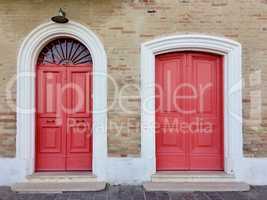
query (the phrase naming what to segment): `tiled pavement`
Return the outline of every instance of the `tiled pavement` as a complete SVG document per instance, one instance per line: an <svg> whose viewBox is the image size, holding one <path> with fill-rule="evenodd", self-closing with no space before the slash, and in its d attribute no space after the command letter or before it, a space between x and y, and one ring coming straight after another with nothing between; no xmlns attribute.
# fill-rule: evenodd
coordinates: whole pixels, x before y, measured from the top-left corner
<svg viewBox="0 0 267 200"><path fill-rule="evenodd" d="M105 191L97 192L71 192L59 194L18 194L11 192L10 187L0 187L0 200L57 200L267 200L267 186L257 187L251 187L251 190L248 192L193 192L189 193L165 192L145 192L141 186L109 186Z"/></svg>

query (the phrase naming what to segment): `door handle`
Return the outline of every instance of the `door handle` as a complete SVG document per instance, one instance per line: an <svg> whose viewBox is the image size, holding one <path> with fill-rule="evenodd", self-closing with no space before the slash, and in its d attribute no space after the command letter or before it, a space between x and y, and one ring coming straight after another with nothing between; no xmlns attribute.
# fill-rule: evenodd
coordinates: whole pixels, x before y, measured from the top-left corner
<svg viewBox="0 0 267 200"><path fill-rule="evenodd" d="M85 120L76 120L77 123L81 122L85 122Z"/></svg>
<svg viewBox="0 0 267 200"><path fill-rule="evenodd" d="M56 121L54 120L48 120L45 122L50 123L52 123Z"/></svg>

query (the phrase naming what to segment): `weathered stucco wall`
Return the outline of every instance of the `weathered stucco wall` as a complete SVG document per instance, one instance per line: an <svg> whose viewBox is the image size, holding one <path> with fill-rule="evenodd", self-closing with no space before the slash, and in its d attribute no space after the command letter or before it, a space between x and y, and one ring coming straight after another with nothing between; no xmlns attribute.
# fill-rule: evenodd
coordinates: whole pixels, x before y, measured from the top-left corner
<svg viewBox="0 0 267 200"><path fill-rule="evenodd" d="M28 33L37 26L48 21L50 17L55 15L61 6L66 12L69 18L87 26L98 35L104 45L108 58L108 73L109 77L108 88L108 103L110 107L108 114L108 150L110 156L140 156L140 130L139 85L140 47L140 43L162 36L183 33L201 33L211 35L228 37L241 43L243 52L243 68L244 86L243 90L244 144L244 149L246 156L257 157L267 157L267 151L267 91L267 64L267 0L242 0L238 1L230 0L154 0L149 1L133 0L107 0L73 1L69 0L61 1L46 1L42 0L24 1L8 1L0 0L0 109L0 157L15 157L15 145L16 125L15 110L11 108L15 101L15 84L12 88L11 95L7 96L6 89L11 79L16 73L16 66L17 52L21 43ZM115 81L118 87L113 86Z"/></svg>

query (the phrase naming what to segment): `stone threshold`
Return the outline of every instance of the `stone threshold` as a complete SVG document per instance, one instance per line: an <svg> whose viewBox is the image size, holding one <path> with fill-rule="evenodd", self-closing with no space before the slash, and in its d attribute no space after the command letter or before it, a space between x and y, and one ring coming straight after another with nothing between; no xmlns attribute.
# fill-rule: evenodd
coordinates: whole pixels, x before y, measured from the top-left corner
<svg viewBox="0 0 267 200"><path fill-rule="evenodd" d="M223 171L160 171L151 176L151 181L143 184L144 188L148 191L247 191L251 188L249 185L243 182L238 181L233 175L228 174Z"/></svg>
<svg viewBox="0 0 267 200"><path fill-rule="evenodd" d="M106 182L98 182L96 177L92 173L86 172L39 172L32 175L27 176L25 182L15 184L11 186L11 189L16 192L26 193L30 192L31 193L53 193L70 192L93 191L99 191L104 190L106 186Z"/></svg>
<svg viewBox="0 0 267 200"><path fill-rule="evenodd" d="M151 180L153 182L235 182L236 180L235 176L228 174L223 171L160 171L152 175Z"/></svg>
<svg viewBox="0 0 267 200"><path fill-rule="evenodd" d="M23 193L52 193L73 192L86 192L91 191L89 192L96 191L100 191L105 190L106 186L106 183L102 182L87 182L89 183L83 182L75 182L71 183L71 182L49 183L48 182L44 183L38 182L40 183L26 182L24 183L18 183L11 186L12 191Z"/></svg>

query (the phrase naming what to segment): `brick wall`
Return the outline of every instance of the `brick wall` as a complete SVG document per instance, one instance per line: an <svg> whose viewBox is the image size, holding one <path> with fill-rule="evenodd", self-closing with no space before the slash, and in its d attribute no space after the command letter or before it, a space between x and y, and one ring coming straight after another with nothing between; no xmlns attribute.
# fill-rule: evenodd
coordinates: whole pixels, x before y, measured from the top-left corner
<svg viewBox="0 0 267 200"><path fill-rule="evenodd" d="M7 105L15 102L15 90L14 86L10 97L6 97L6 86L11 78L16 72L16 64L17 52L25 36L35 27L48 21L50 17L56 14L59 7L63 7L70 19L86 25L97 34L102 41L107 52L108 60L108 73L118 84L118 88L125 98L119 99L112 81L109 79L108 94L108 100L110 108L108 115L108 144L109 154L113 156L138 156L140 152L140 128L139 87L140 43L162 36L185 33L200 33L227 37L240 42L243 48L243 67L244 87L243 91L244 121L244 148L246 156L258 157L267 156L267 66L267 0L261 0L148 0L144 1L138 0L113 0L47 1L42 0L22 1L10 1L0 0L0 115L0 156L10 157L15 156L15 136L16 132L15 121L15 112ZM124 88L127 83L132 83L130 87ZM126 108L131 112L125 112Z"/></svg>

